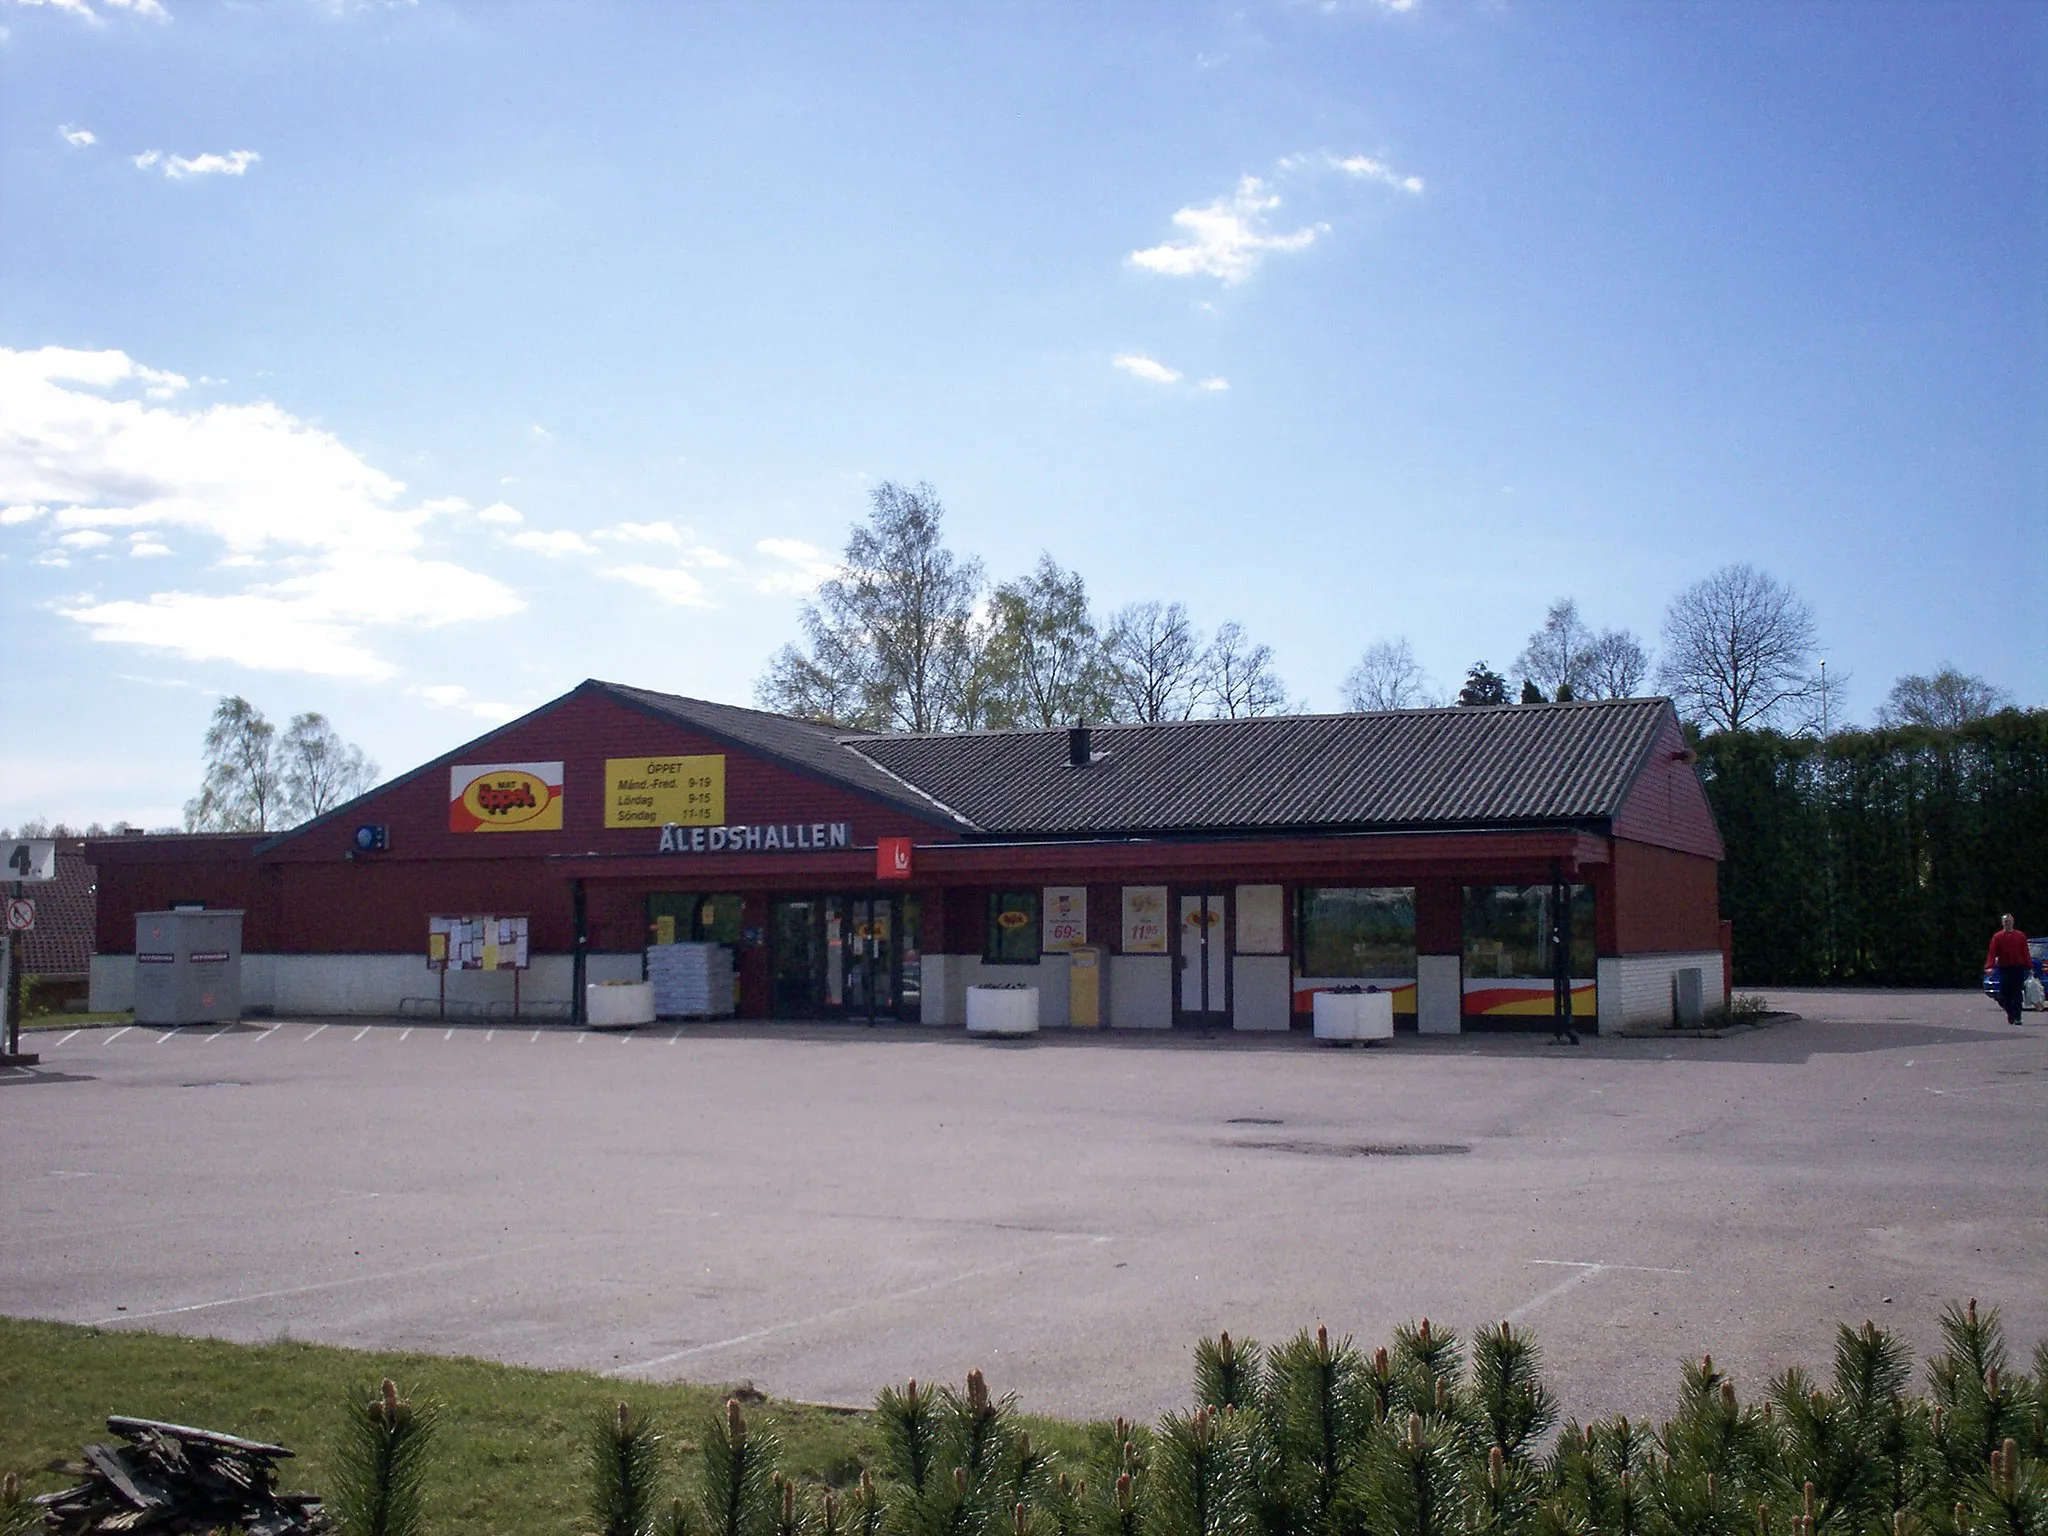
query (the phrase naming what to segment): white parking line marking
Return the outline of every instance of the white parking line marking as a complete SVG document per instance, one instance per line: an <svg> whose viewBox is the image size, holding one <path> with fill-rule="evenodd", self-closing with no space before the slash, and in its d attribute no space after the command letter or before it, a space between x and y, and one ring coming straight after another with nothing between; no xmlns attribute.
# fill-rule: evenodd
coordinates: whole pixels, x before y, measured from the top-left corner
<svg viewBox="0 0 2048 1536"><path fill-rule="evenodd" d="M682 1032L680 1028L674 1030L669 1038L669 1044L673 1045L681 1038Z"/></svg>
<svg viewBox="0 0 2048 1536"><path fill-rule="evenodd" d="M401 1043L408 1038L413 1031L413 1027L408 1027L402 1031L399 1040Z"/></svg>
<svg viewBox="0 0 2048 1536"><path fill-rule="evenodd" d="M56 1043L58 1047L66 1044L78 1034L84 1032L81 1030L72 1030Z"/></svg>
<svg viewBox="0 0 2048 1536"><path fill-rule="evenodd" d="M125 1312L87 1324L94 1327L180 1315L245 1303L292 1297L353 1285L381 1283L500 1258L507 1258L549 1249L575 1245L591 1239L560 1240L427 1263L423 1265L377 1274L358 1276L144 1312Z"/></svg>
<svg viewBox="0 0 2048 1536"><path fill-rule="evenodd" d="M617 1377L653 1369L692 1356L738 1346L777 1334L828 1322L880 1304L900 1301L997 1273L1011 1273L1057 1255L1062 1249L1052 1247L1039 1254L970 1270L880 1296L870 1297L808 1316L779 1323L726 1339L697 1345L637 1363L618 1367L603 1373L606 1377ZM1108 1236L1089 1234L1064 1240L1101 1244L1113 1240Z"/></svg>
<svg viewBox="0 0 2048 1536"><path fill-rule="evenodd" d="M262 1030L251 1043L261 1043L277 1032L279 1027L273 1024Z"/></svg>
<svg viewBox="0 0 2048 1536"><path fill-rule="evenodd" d="M182 1032L183 1026L175 1026L165 1034L160 1037L157 1043L160 1046L175 1036Z"/></svg>
<svg viewBox="0 0 2048 1536"><path fill-rule="evenodd" d="M535 1029L530 1037L529 1043L538 1043L542 1033L539 1029Z"/></svg>
<svg viewBox="0 0 2048 1536"><path fill-rule="evenodd" d="M366 1025L352 1037L352 1043L361 1041L370 1031L374 1026Z"/></svg>
<svg viewBox="0 0 2048 1536"><path fill-rule="evenodd" d="M309 1042L319 1034L330 1026L323 1024L314 1028L305 1038L305 1042Z"/></svg>
<svg viewBox="0 0 2048 1536"><path fill-rule="evenodd" d="M109 1037L106 1043L111 1044L135 1027L131 1025L122 1028Z"/></svg>
<svg viewBox="0 0 2048 1536"><path fill-rule="evenodd" d="M1506 1314L1504 1320L1511 1323L1520 1321L1523 1317L1598 1275L1609 1271L1655 1273L1680 1275L1689 1274L1690 1270L1582 1261L1562 1261L1538 1259L1527 1261L1533 1264L1573 1269L1575 1273Z"/></svg>
<svg viewBox="0 0 2048 1536"><path fill-rule="evenodd" d="M586 1033L582 1033L577 1036L576 1044L580 1045L587 1042L590 1036Z"/></svg>
<svg viewBox="0 0 2048 1536"><path fill-rule="evenodd" d="M202 1045L209 1044L228 1031L229 1026L222 1026L206 1034L202 1039Z"/></svg>
<svg viewBox="0 0 2048 1536"><path fill-rule="evenodd" d="M495 1029L487 1030L486 1039L487 1043L494 1039L495 1035Z"/></svg>
<svg viewBox="0 0 2048 1536"><path fill-rule="evenodd" d="M449 1028L444 1035L444 1042L451 1041L455 1032L453 1028Z"/></svg>

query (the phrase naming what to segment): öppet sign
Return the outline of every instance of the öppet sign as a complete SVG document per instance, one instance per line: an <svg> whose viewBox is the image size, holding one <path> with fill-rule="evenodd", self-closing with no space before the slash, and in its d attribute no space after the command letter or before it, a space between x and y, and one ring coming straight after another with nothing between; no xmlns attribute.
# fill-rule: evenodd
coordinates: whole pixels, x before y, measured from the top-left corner
<svg viewBox="0 0 2048 1536"><path fill-rule="evenodd" d="M456 833L558 831L562 829L563 764L558 761L456 765L451 768L449 828Z"/></svg>

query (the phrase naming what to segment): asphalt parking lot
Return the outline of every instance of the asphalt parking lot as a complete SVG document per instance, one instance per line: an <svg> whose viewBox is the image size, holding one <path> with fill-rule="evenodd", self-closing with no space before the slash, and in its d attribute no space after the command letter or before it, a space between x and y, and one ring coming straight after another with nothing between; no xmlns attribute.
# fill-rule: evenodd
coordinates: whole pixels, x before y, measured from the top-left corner
<svg viewBox="0 0 2048 1536"><path fill-rule="evenodd" d="M912 1028L684 1026L624 1035L320 1021L169 1033L131 1028L33 1036L41 1067L0 1074L0 1312L103 1326L456 1353L641 1376L738 1382L813 1401L865 1403L887 1381L958 1377L972 1365L1043 1412L1152 1414L1184 1403L1190 1344L1218 1327L1268 1340L1319 1322L1371 1344L1420 1314L1460 1328L1505 1316L1536 1329L1566 1413L1663 1412L1682 1356L1708 1349L1753 1387L1789 1362L1826 1368L1835 1322L1879 1318L1926 1348L1943 1301L1970 1295L2001 1303L2020 1354L2048 1331L2048 1015L2013 1030L1987 1001L1966 993L1784 994L1804 1019L1718 1040L1455 1038L1337 1051L1299 1041L1118 1038L995 1044Z"/></svg>

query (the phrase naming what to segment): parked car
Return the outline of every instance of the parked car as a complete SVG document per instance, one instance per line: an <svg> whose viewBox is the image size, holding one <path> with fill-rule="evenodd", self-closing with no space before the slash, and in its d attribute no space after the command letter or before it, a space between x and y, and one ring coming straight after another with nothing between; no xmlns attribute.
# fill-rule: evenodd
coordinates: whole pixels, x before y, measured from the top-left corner
<svg viewBox="0 0 2048 1536"><path fill-rule="evenodd" d="M2032 977L2040 984L2043 993L2048 993L2048 938L2029 939ZM1997 997L1997 980L1995 968L1987 966L1983 973L1983 987L1987 996ZM2044 1007L2042 1002L2033 1000L2038 994L2031 987L2028 992L2029 1001L2026 1006L2037 1009Z"/></svg>

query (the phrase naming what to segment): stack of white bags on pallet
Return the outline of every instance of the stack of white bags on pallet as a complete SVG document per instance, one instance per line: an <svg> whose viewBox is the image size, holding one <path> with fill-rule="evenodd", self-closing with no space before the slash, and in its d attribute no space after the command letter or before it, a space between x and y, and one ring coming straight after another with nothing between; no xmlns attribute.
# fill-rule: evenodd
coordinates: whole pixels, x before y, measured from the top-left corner
<svg viewBox="0 0 2048 1536"><path fill-rule="evenodd" d="M647 950L647 976L653 986L654 1006L657 1017L726 1017L734 1013L733 953L725 946L713 943L675 943L651 945Z"/></svg>

